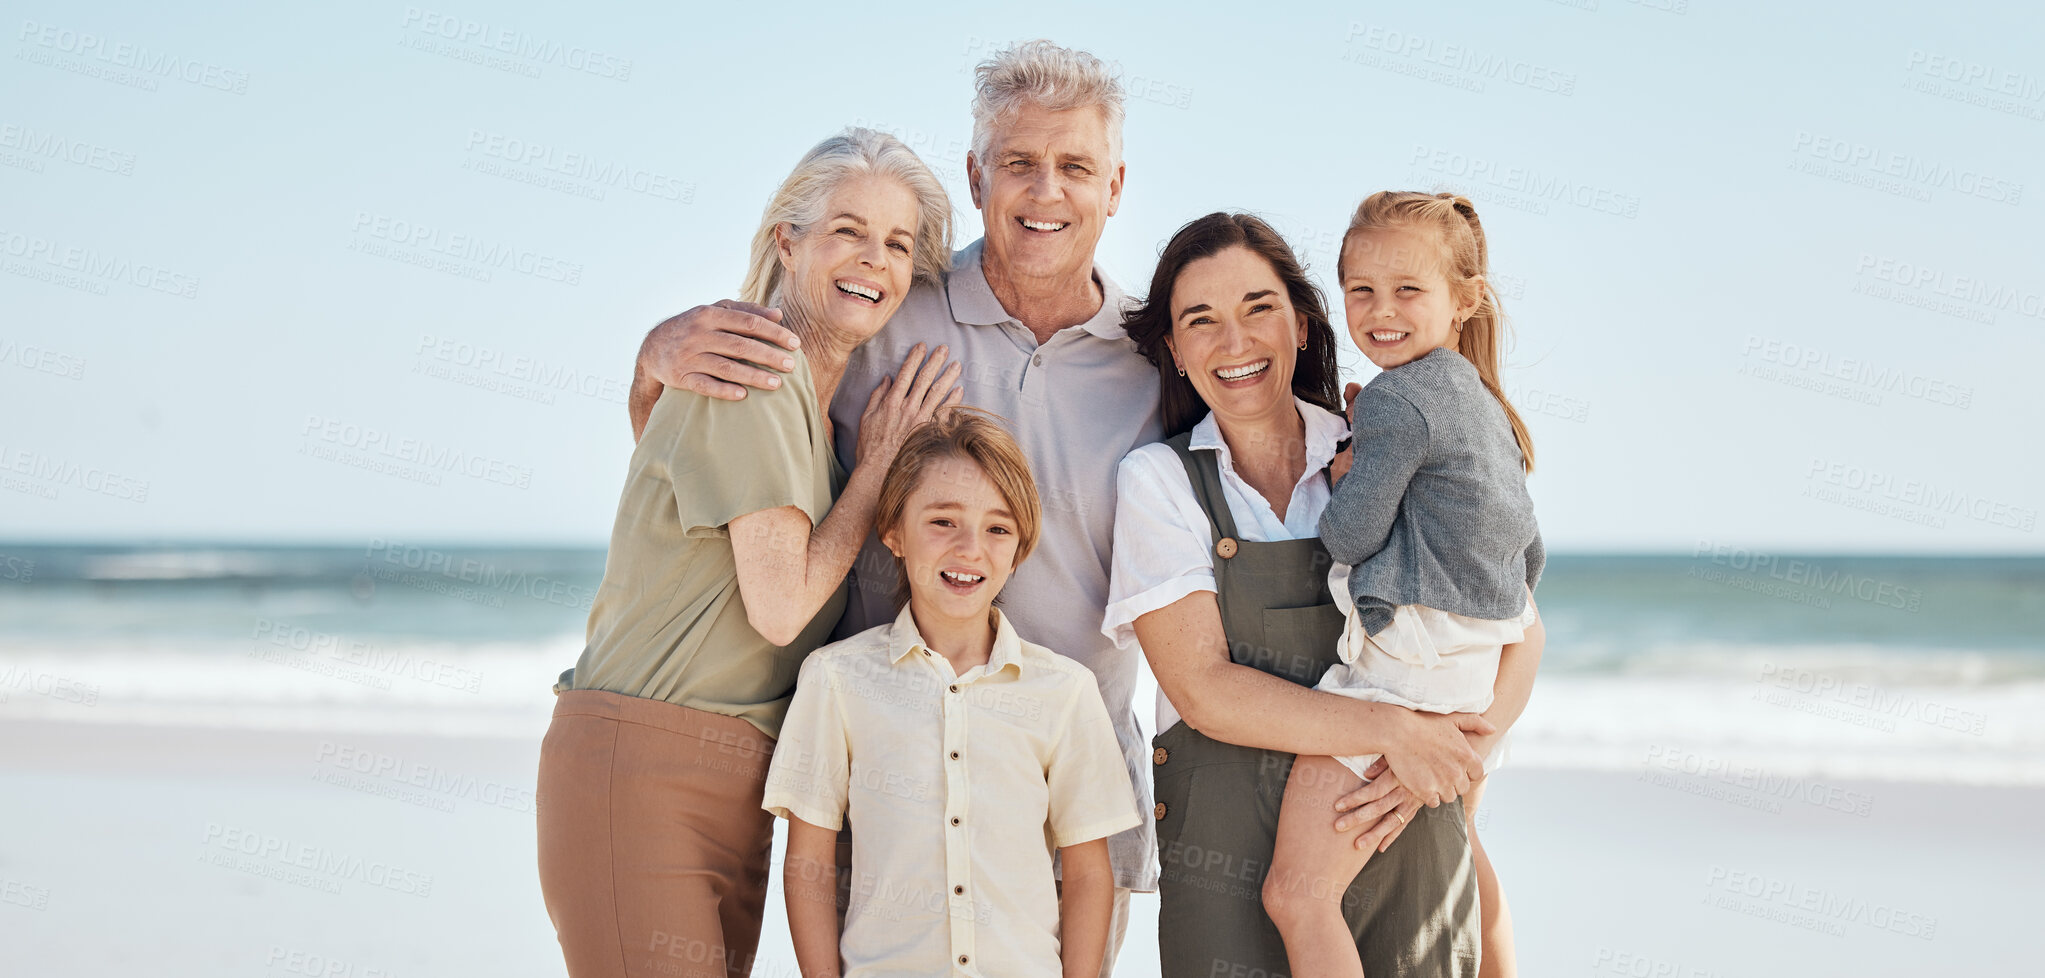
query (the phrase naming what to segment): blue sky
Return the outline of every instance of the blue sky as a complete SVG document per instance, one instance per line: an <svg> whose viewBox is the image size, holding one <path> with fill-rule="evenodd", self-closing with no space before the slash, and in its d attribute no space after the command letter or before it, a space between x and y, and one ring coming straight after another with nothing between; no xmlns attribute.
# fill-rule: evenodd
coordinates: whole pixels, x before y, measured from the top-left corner
<svg viewBox="0 0 2045 978"><path fill-rule="evenodd" d="M1129 87L1126 202L1104 237L1099 260L1128 288L1143 290L1158 247L1180 223L1217 208L1268 216L1324 275L1349 208L1377 188L1462 189L1477 201L1516 336L1506 380L1532 424L1541 466L1531 485L1554 549L2040 552L2039 362L2045 351L2045 249L2033 224L2045 203L2045 82L2037 11L1940 7L1938 16L1849 5L1522 0L1510 3L1089 7L1051 4L854 18L838 6L717 7L357 4L317 10L269 5L18 4L0 29L0 476L0 538L604 542L631 446L621 395L639 337L661 317L733 293L765 195L806 147L849 122L896 130L946 178L967 230L979 227L962 187L972 63L1006 42L1044 35L1119 63Z"/></svg>

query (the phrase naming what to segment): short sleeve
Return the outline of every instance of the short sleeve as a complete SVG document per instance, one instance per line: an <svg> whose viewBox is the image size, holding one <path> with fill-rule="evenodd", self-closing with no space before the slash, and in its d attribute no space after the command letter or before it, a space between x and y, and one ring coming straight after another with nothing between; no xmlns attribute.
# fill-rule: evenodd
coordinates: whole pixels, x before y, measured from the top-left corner
<svg viewBox="0 0 2045 978"><path fill-rule="evenodd" d="M1211 552L1212 529L1198 503L1182 464L1169 446L1157 445L1138 449L1125 457L1119 467L1109 598L1101 632L1122 648L1136 647L1133 623L1138 617L1167 606L1194 592L1216 590Z"/></svg>
<svg viewBox="0 0 2045 978"><path fill-rule="evenodd" d="M813 394L806 371L797 371L779 389L751 392L741 401L727 401L673 388L664 389L641 437L642 450L655 452L671 476L680 524L690 537L721 534L733 518L790 505L803 509L814 525L821 522L829 503L818 506L811 414L802 397Z"/></svg>
<svg viewBox="0 0 2045 978"><path fill-rule="evenodd" d="M1075 692L1069 703L1045 773L1050 803L1049 825L1054 846L1062 848L1110 836L1141 824L1129 775L1115 733L1091 670L1075 669Z"/></svg>
<svg viewBox="0 0 2045 978"><path fill-rule="evenodd" d="M822 656L814 653L806 659L798 677L797 688L782 725L767 775L762 807L779 818L796 818L832 831L840 828L848 805L850 760L844 717L832 677Z"/></svg>

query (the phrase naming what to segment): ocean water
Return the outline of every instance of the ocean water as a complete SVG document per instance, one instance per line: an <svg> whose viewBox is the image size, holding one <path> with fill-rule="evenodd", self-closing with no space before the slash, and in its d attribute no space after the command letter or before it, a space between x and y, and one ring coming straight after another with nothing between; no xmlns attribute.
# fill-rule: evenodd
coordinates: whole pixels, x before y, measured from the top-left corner
<svg viewBox="0 0 2045 978"><path fill-rule="evenodd" d="M2045 785L2045 558L1797 556L1702 550L1690 555L1552 557L1537 596L1549 640L1533 702L1513 732L1512 765L1668 772L1749 791L1781 779L1818 777ZM546 726L554 677L578 656L589 603L603 571L602 550L414 546L373 542L358 548L210 546L125 547L0 544L0 717L231 727L398 731L536 737ZM1138 716L1148 716L1149 691L1138 691Z"/></svg>

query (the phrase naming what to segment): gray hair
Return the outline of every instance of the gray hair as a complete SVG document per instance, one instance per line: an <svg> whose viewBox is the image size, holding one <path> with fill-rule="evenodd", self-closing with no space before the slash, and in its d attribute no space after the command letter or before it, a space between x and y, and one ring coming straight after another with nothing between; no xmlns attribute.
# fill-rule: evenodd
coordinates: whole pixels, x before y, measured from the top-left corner
<svg viewBox="0 0 2045 978"><path fill-rule="evenodd" d="M745 301L774 306L779 300L784 276L778 253L776 227L787 224L791 238L799 238L824 219L830 196L846 179L866 174L897 179L916 199L919 211L912 258L914 280L937 283L949 267L952 251L952 206L940 181L917 154L893 135L854 126L811 147L770 198L753 239L747 273L739 295Z"/></svg>
<svg viewBox="0 0 2045 978"><path fill-rule="evenodd" d="M1124 90L1112 67L1089 53L1062 47L1048 40L1038 39L1015 44L976 66L975 96L972 105L973 124L972 147L983 168L987 165L994 128L1028 105L1055 111L1092 107L1099 108L1107 129L1109 159L1104 164L1111 168L1121 161Z"/></svg>

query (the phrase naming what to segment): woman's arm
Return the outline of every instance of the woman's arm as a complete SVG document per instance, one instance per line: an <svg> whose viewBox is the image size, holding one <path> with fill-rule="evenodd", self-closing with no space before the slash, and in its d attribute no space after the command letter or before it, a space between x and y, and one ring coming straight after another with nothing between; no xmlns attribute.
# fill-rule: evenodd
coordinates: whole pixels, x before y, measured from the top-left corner
<svg viewBox="0 0 2045 978"><path fill-rule="evenodd" d="M1467 738L1472 749L1481 756L1488 756L1494 745L1503 738L1527 706L1545 645L1545 625L1538 619L1526 629L1523 641L1504 646L1494 687L1492 705L1482 716L1493 724L1495 732L1487 734L1471 733ZM1381 760L1369 772L1374 780L1337 801L1336 831L1343 832L1367 825L1371 827L1356 840L1360 849L1366 843L1381 851L1401 834L1418 807L1399 784L1396 776L1381 777L1387 765ZM1389 813L1399 811L1397 819Z"/></svg>
<svg viewBox="0 0 2045 978"><path fill-rule="evenodd" d="M793 817L788 819L788 833L784 863L784 886L788 924L802 978L838 978L841 972L837 908L837 832Z"/></svg>
<svg viewBox="0 0 2045 978"><path fill-rule="evenodd" d="M954 384L961 365L946 365L944 348L924 361L922 343L911 350L898 381L886 380L872 393L862 418L857 463L846 485L819 526L813 527L804 510L790 505L748 514L730 520L729 529L739 585L751 626L774 645L785 645L796 639L846 577L871 529L880 487L897 451L910 432L933 416L936 410L956 403L962 392Z"/></svg>
<svg viewBox="0 0 2045 978"><path fill-rule="evenodd" d="M1465 742L1465 732L1489 732L1492 726L1476 714L1427 715L1394 706L1324 693L1231 661L1215 593L1201 590L1136 619L1134 629L1158 683L1186 723L1211 738L1238 745L1314 755L1384 754L1410 793L1431 805L1457 798L1482 771L1482 758Z"/></svg>
<svg viewBox="0 0 2045 978"><path fill-rule="evenodd" d="M859 465L822 522L813 532L808 515L799 507L787 506L737 517L728 524L739 586L751 626L777 647L794 641L844 580L871 529L883 474L880 466Z"/></svg>
<svg viewBox="0 0 2045 978"><path fill-rule="evenodd" d="M1105 958L1114 904L1114 880L1105 837L1059 849L1062 873L1059 896L1059 931L1063 978L1099 978Z"/></svg>

